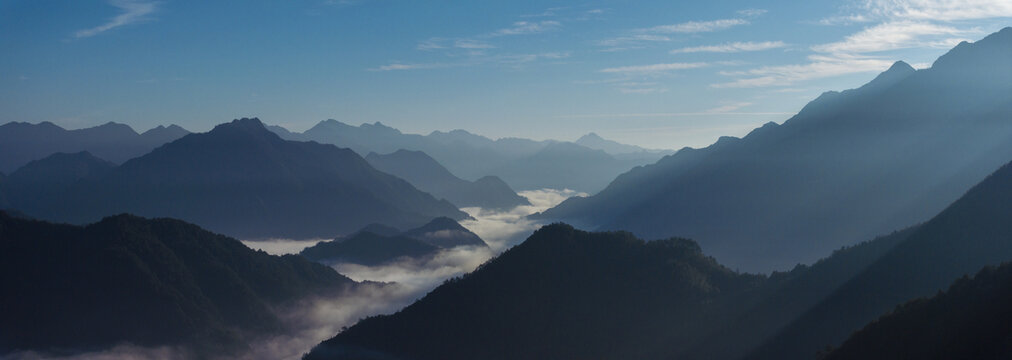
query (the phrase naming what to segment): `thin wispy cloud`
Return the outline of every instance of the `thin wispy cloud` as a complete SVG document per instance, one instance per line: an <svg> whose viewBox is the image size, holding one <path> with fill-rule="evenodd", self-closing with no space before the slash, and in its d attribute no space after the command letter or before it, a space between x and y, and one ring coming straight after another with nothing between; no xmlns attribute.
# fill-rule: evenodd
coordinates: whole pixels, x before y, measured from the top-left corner
<svg viewBox="0 0 1012 360"><path fill-rule="evenodd" d="M550 31L556 30L562 26L561 22L550 20L545 21L534 22L522 21L514 22L511 27L500 29L488 35L490 36L498 36L521 35L535 34Z"/></svg>
<svg viewBox="0 0 1012 360"><path fill-rule="evenodd" d="M86 29L79 30L74 33L74 38L85 38L94 36L119 27L144 21L149 19L149 16L157 10L159 3L151 1L117 0L110 0L109 4L121 10L122 12L105 23L95 27Z"/></svg>
<svg viewBox="0 0 1012 360"><path fill-rule="evenodd" d="M959 41L966 40L965 36L982 33L977 29L959 29L949 26L940 25L924 22L901 21L897 22L888 22L866 28L854 34L848 36L842 41L813 46L812 50L822 53L841 54L855 54L921 47L941 47L946 48L956 45Z"/></svg>
<svg viewBox="0 0 1012 360"><path fill-rule="evenodd" d="M739 73L748 77L735 80L731 82L712 84L712 88L740 88L778 86L786 86L801 81L823 78L861 72L872 72L885 70L892 64L891 60L860 58L842 58L814 55L809 57L812 62L805 64L760 67Z"/></svg>
<svg viewBox="0 0 1012 360"><path fill-rule="evenodd" d="M454 47L464 49L486 49L495 48L495 46L482 41L467 39L459 39L454 42Z"/></svg>
<svg viewBox="0 0 1012 360"><path fill-rule="evenodd" d="M650 34L636 34L628 36L623 36L605 39L597 41L596 45L608 47L611 49L619 48L646 42L666 42L671 41L670 37L664 35Z"/></svg>
<svg viewBox="0 0 1012 360"><path fill-rule="evenodd" d="M644 32L668 34L673 33L693 33L712 32L727 29L736 26L748 24L749 22L744 19L734 18L736 19L724 19L709 21L693 21L669 25L662 25L640 30Z"/></svg>
<svg viewBox="0 0 1012 360"><path fill-rule="evenodd" d="M920 20L949 22L953 21L1012 17L1012 2L1005 0L949 0L945 1L935 0L869 0L864 3L864 9L868 11L869 15L883 18L894 19Z"/></svg>
<svg viewBox="0 0 1012 360"><path fill-rule="evenodd" d="M741 72L722 74L741 77L730 82L711 84L715 88L729 88L786 86L802 81L858 73L883 71L898 59L892 57L896 50L934 48L941 49L950 48L961 42L985 33L981 28L961 26L960 21L1006 18L1012 17L1012 2L1005 0L964 0L948 1L926 0L867 0L849 7L849 12L821 19L818 23L826 25L869 23L864 28L837 41L814 45L809 48L814 53L808 56L809 63L761 67Z"/></svg>
<svg viewBox="0 0 1012 360"><path fill-rule="evenodd" d="M451 67L456 66L461 66L458 64L434 63L390 63L392 64L385 65L370 69L370 71L401 71L408 70L431 69Z"/></svg>
<svg viewBox="0 0 1012 360"><path fill-rule="evenodd" d="M677 70L693 69L708 66L708 63L698 62L691 63L669 63L645 65L629 66L607 68L599 70L599 72L606 73L635 73L639 74L650 73L656 73L667 72Z"/></svg>
<svg viewBox="0 0 1012 360"><path fill-rule="evenodd" d="M767 12L767 10L763 9L759 9L751 8L749 9L745 9L737 11L736 13L742 16L751 17L761 16Z"/></svg>
<svg viewBox="0 0 1012 360"><path fill-rule="evenodd" d="M754 103L748 102L737 102L733 103L724 105L710 109L705 112L710 113L718 113L720 114L732 112L751 105Z"/></svg>
<svg viewBox="0 0 1012 360"><path fill-rule="evenodd" d="M688 47L672 50L669 52L673 54L686 53L710 52L719 53L732 53L741 52L760 51L786 47L788 45L781 41L768 41L764 42L735 42L716 45Z"/></svg>

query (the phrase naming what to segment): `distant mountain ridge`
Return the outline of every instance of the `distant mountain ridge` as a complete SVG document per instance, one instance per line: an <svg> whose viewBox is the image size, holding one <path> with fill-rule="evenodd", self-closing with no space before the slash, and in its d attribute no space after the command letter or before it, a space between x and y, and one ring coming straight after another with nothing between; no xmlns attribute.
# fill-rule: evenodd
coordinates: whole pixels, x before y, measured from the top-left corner
<svg viewBox="0 0 1012 360"><path fill-rule="evenodd" d="M938 59L931 68L916 71L901 61L862 88L822 94L781 125L769 123L740 138L725 137L703 149L684 149L651 165L636 168L616 178L604 191L587 198L572 198L535 218L565 221L585 228L628 230L648 239L682 235L698 240L706 251L733 266L748 270L786 269L799 262L808 263L835 248L926 220L960 195L1012 157L1012 66L1012 28L1006 28L975 43L962 43Z"/></svg>
<svg viewBox="0 0 1012 360"><path fill-rule="evenodd" d="M208 232L194 225L171 219L146 219L124 214L110 217L84 227L21 219L0 211L0 283L9 295L0 298L0 357L13 351L33 350L66 355L78 352L100 350L124 343L146 346L184 346L201 358L241 351L254 336L281 333L286 325L276 312L301 300L319 296L338 296L357 284L328 267L313 263L295 255L275 256L249 249L237 240Z"/></svg>
<svg viewBox="0 0 1012 360"><path fill-rule="evenodd" d="M0 126L0 172L11 172L33 160L39 160L55 153L74 153L86 151L102 159L118 164L130 159L144 154L159 146L185 136L190 133L177 125L156 127L139 134L127 125L111 122L94 127L72 130L66 130L50 122L35 124L19 122L11 122Z"/></svg>
<svg viewBox="0 0 1012 360"><path fill-rule="evenodd" d="M331 119L321 122L304 132L298 133L276 126L268 127L284 138L292 140L313 141L347 147L366 157L369 153L388 154L401 150L420 151L431 157L455 175L470 181L489 176L499 177L515 190L533 190L545 188L570 189L586 192L594 192L601 189L615 176L636 166L648 164L663 156L664 152L639 151L620 155L612 155L593 148L573 143L550 140L540 141L518 138L503 138L494 140L462 130L455 130L447 132L435 131L427 135L407 134L378 122L353 126ZM562 154L550 149L561 143L570 150Z"/></svg>
<svg viewBox="0 0 1012 360"><path fill-rule="evenodd" d="M474 181L468 181L458 178L433 159L421 151L399 150L393 153L382 155L370 152L365 158L372 166L378 170L403 178L421 190L429 193L440 199L445 199L459 207L479 207L487 209L509 209L522 205L530 205L527 199L516 194L507 184L497 177L493 176L487 176Z"/></svg>
<svg viewBox="0 0 1012 360"><path fill-rule="evenodd" d="M371 223L383 223L398 227L414 227L441 216L461 219L469 217L447 201L439 201L401 179L374 169L362 158L350 150L309 142L287 141L268 131L258 119L239 119L232 122L219 125L209 132L188 135L94 177L72 182L66 186L48 186L42 183L12 181L25 174L18 170L0 185L0 192L7 194L10 207L21 210L33 217L75 223L88 223L107 215L125 212L146 216L163 216L184 219L212 230L243 238L308 238L331 237L349 233ZM58 163L59 156L54 156L36 163ZM48 197L40 197L35 194L54 194Z"/></svg>
<svg viewBox="0 0 1012 360"><path fill-rule="evenodd" d="M593 149L604 151L611 155L617 155L641 153L645 152L650 153L656 153L664 155L669 155L675 152L670 150L663 150L649 149L638 146L625 144L603 138L594 132L591 132L580 137L573 143Z"/></svg>

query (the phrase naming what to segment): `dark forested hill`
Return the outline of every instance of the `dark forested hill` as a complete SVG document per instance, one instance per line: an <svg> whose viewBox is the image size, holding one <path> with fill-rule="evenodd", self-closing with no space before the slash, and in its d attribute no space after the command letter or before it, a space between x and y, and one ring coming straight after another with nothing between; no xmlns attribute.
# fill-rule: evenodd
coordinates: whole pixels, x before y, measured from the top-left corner
<svg viewBox="0 0 1012 360"><path fill-rule="evenodd" d="M884 359L984 359L995 360L1012 358L1012 265L1007 263L999 267L985 267L972 279L964 277L952 284L945 293L940 293L930 298L914 300L900 306L888 314L869 324L854 334L837 349L825 356L823 360L859 359L863 360Z"/></svg>
<svg viewBox="0 0 1012 360"><path fill-rule="evenodd" d="M414 304L393 315L366 319L313 350L306 359L409 358L413 359L626 358L655 358L694 341L729 314L715 310L725 307L725 301L750 292L762 283L763 277L735 273L702 254L694 241L682 239L644 242L627 233L588 233L557 223L538 230L530 238L462 278L450 280Z"/></svg>
<svg viewBox="0 0 1012 360"><path fill-rule="evenodd" d="M290 302L312 296L339 294L355 283L331 269L294 255L276 256L249 249L237 240L208 232L194 225L171 219L146 219L128 215L116 215L83 227L20 219L0 211L0 285L4 290L0 305L0 355L17 350L35 350L59 353L101 349L123 343L145 346L176 345L193 346L197 353L235 350L243 347L245 335L268 334L283 330L284 324L274 312Z"/></svg>
<svg viewBox="0 0 1012 360"><path fill-rule="evenodd" d="M907 300L932 295L948 286L953 280L989 265L996 265L1012 259L1012 164L1007 164L969 191L961 198L928 222L912 231L909 236L872 264L796 320L752 354L753 359L809 358L826 346L839 344L850 334L882 314Z"/></svg>
<svg viewBox="0 0 1012 360"><path fill-rule="evenodd" d="M117 163L142 155L157 147L186 135L188 131L176 125L160 126L139 134L127 125L110 122L96 127L74 130L66 130L50 122L35 124L12 122L0 126L0 171L9 173L33 160L41 159L55 153L73 153L87 151L102 159Z"/></svg>
<svg viewBox="0 0 1012 360"><path fill-rule="evenodd" d="M440 199L445 199L460 207L480 207L490 209L508 209L521 205L529 205L527 199L516 194L507 184L497 177L489 176L483 177L475 181L466 181L455 176L444 167L426 154L420 151L399 150L392 153L384 155L373 153L368 154L365 159L376 169L399 177L406 180L419 189L429 193Z"/></svg>
<svg viewBox="0 0 1012 360"><path fill-rule="evenodd" d="M439 201L399 178L376 170L352 151L318 143L287 141L270 132L256 119L242 119L217 126L211 132L188 135L110 170L105 175L74 182L51 201L33 195L53 191L53 187L42 184L25 188L23 196L9 198L11 206L35 217L74 223L87 223L108 215L125 212L146 216L174 217L193 222L209 229L244 238L282 237L291 238L334 237L377 222L399 227L419 226L440 215L460 219L468 216L446 201ZM18 170L10 178L22 176Z"/></svg>
<svg viewBox="0 0 1012 360"><path fill-rule="evenodd" d="M930 68L916 71L904 63L898 63L862 88L823 94L781 125L770 123L741 138L724 138L705 149L684 149L649 166L638 168L619 176L603 191L588 198L572 198L539 216L603 230L627 230L645 238L684 236L698 240L703 248L726 264L748 270L786 269L798 262L809 263L836 248L927 220L1012 157L1012 49L1012 28L1006 28L975 43L962 43L937 60Z"/></svg>
<svg viewBox="0 0 1012 360"><path fill-rule="evenodd" d="M487 245L482 239L450 218L438 218L420 227L403 232L384 226L370 225L347 237L319 243L303 250L300 254L311 260L327 263L353 263L367 265L376 265L403 257L420 258L433 255L441 249L463 246L473 246L486 247Z"/></svg>

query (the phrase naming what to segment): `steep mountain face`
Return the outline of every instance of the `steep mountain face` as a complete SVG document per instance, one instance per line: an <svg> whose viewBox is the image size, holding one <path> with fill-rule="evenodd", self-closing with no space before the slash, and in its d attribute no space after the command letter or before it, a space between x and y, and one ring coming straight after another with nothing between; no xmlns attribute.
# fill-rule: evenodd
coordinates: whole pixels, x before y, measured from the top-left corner
<svg viewBox="0 0 1012 360"><path fill-rule="evenodd" d="M919 227L895 247L786 327L752 354L751 359L809 358L824 347L839 344L850 334L881 315L910 299L933 295L961 276L974 273L983 267L1012 260L1012 164L1008 164L991 175L930 221Z"/></svg>
<svg viewBox="0 0 1012 360"><path fill-rule="evenodd" d="M466 181L455 176L433 159L421 151L400 150L383 156L372 152L364 158L376 169L399 177L406 180L419 189L429 193L438 198L445 199L460 207L480 207L488 209L510 209L520 205L530 205L526 198L518 195L502 180L493 176L484 177L476 181Z"/></svg>
<svg viewBox="0 0 1012 360"><path fill-rule="evenodd" d="M988 267L980 271L973 279L963 278L957 281L944 293L940 293L930 298L911 301L899 307L855 333L839 347L825 356L825 360L856 359L1005 359L1012 358L1012 298L1012 265L1007 263L997 268Z"/></svg>
<svg viewBox="0 0 1012 360"><path fill-rule="evenodd" d="M598 191L617 175L634 167L657 161L664 153L642 152L612 156L588 147L555 141L538 141L516 138L504 138L493 140L461 130L442 132L437 131L427 135L405 134L398 130L379 123L351 126L335 120L325 120L303 133L293 133L282 128L271 129L286 139L301 139L327 143L350 148L363 155L371 153L388 154L401 150L420 151L430 156L452 173L466 180L472 180L491 175L499 177L513 189L526 190L548 188L566 188L587 192ZM558 144L574 148L561 154L548 148Z"/></svg>
<svg viewBox="0 0 1012 360"><path fill-rule="evenodd" d="M127 212L145 216L173 217L193 222L209 229L244 238L282 237L287 238L331 237L351 232L367 224L380 222L399 227L417 226L440 216L462 219L468 216L449 203L417 190L405 181L374 169L362 158L350 150L309 142L286 141L268 131L258 119L242 119L218 126L208 133L191 134L113 169L105 176L79 181L59 193L58 201L44 201L30 195L51 190L42 184L22 199L10 199L12 206L36 217L74 223L87 223L105 215Z"/></svg>
<svg viewBox="0 0 1012 360"><path fill-rule="evenodd" d="M715 309L723 308L725 300L746 294L760 285L764 277L738 274L705 257L693 241L681 239L645 242L625 233L588 233L557 223L538 230L525 242L507 251L464 277L448 281L417 302L393 315L368 318L315 348L305 359L387 359L391 358L436 359L597 358L658 358L696 339L728 315Z"/></svg>
<svg viewBox="0 0 1012 360"><path fill-rule="evenodd" d="M144 154L159 146L177 139L190 133L181 127L174 125L168 127L160 126L139 134L127 125L110 123L90 128L74 130L66 130L47 121L37 124L11 122L0 126L0 171L11 172L33 160L41 159L55 153L74 153L86 151L98 157L118 164L130 159Z"/></svg>
<svg viewBox="0 0 1012 360"><path fill-rule="evenodd" d="M245 346L245 336L276 333L286 328L275 311L305 297L338 295L355 283L329 268L293 255L274 256L247 248L237 240L208 232L194 225L171 219L146 219L128 215L116 215L84 227L20 219L0 211L0 282L9 296L0 296L0 356L13 351L33 350L60 353L101 349L127 342L142 346L180 345L192 347L196 353L205 355L239 350Z"/></svg>
<svg viewBox="0 0 1012 360"><path fill-rule="evenodd" d="M422 258L434 255L442 249L464 246L473 246L486 247L487 245L482 239L453 220L445 217L435 219L427 224L417 228L403 232L384 226L372 224L347 237L319 243L304 250L299 254L311 260L326 263L352 263L366 265L376 265L403 258Z"/></svg>
<svg viewBox="0 0 1012 360"><path fill-rule="evenodd" d="M901 62L860 89L823 94L782 125L770 123L741 138L723 138L705 149L684 149L649 166L637 168L616 178L605 190L588 198L573 198L538 216L543 219L557 219L592 228L629 230L645 238L684 236L699 240L705 250L730 265L749 270L786 269L799 262L810 262L835 248L926 220L1012 157L1012 66L1012 28L1007 28L973 44L963 43L938 59L930 69L915 71Z"/></svg>

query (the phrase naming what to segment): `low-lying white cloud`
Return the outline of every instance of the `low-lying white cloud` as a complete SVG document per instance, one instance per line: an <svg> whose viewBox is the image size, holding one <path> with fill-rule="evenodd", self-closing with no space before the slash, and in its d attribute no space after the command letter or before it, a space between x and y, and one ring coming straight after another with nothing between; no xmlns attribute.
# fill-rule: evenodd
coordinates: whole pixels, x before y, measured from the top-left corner
<svg viewBox="0 0 1012 360"><path fill-rule="evenodd" d="M332 265L337 271L354 280L364 282L338 297L305 299L278 311L278 315L291 331L285 334L250 341L250 351L236 356L237 359L298 359L316 345L340 332L342 328L354 325L359 320L370 316L393 313L420 298L447 279L470 272L493 256L521 242L543 224L527 219L527 215L546 210L573 196L587 196L576 191L543 189L519 192L532 204L505 211L494 211L477 208L464 208L475 219L462 221L461 225L479 235L490 247L458 247L444 250L431 257L422 259L406 259L376 266L367 266L351 264ZM83 360L194 358L191 353L182 348L172 347L147 348L124 344L106 350L75 355L64 359ZM273 239L257 241L242 241L248 246L273 254L285 254L296 253L320 240L296 240ZM27 360L55 358L51 353L24 352L12 355L12 359Z"/></svg>

